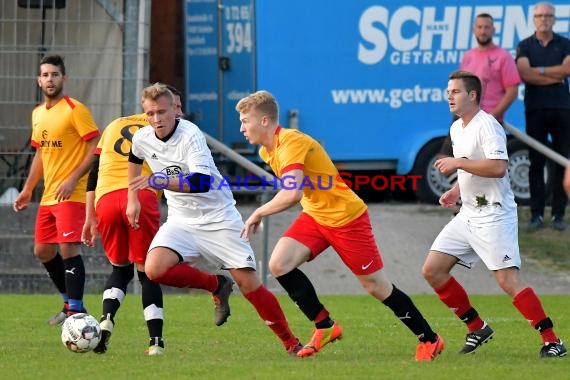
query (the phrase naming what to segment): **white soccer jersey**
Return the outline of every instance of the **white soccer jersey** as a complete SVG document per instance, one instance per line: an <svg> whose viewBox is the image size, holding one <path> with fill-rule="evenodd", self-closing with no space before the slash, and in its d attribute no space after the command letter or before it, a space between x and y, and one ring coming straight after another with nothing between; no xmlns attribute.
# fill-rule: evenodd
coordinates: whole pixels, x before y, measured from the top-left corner
<svg viewBox="0 0 570 380"><path fill-rule="evenodd" d="M194 224L205 224L227 220L242 219L235 207L235 201L225 179L226 186L220 184L222 177L214 163L211 153L207 145L204 135L196 125L186 120L180 119L174 133L166 142L157 138L151 125L140 129L133 135L131 152L137 157L146 161L150 167L153 173L160 173L171 178L183 178L192 173L200 173L211 176L214 180L210 191L205 193L199 193L177 192L169 190L164 191L168 206L168 217L183 218L185 223Z"/></svg>
<svg viewBox="0 0 570 380"><path fill-rule="evenodd" d="M458 216L468 223L475 225L488 225L502 223L511 223L517 220L516 205L507 172L503 178L488 178L474 175L463 170L458 170L458 182L461 195L462 207ZM465 128L461 118L452 123L450 132L453 148L454 157L474 160L485 159L493 159L508 160L506 145L506 135L501 125L490 114L480 110Z"/></svg>

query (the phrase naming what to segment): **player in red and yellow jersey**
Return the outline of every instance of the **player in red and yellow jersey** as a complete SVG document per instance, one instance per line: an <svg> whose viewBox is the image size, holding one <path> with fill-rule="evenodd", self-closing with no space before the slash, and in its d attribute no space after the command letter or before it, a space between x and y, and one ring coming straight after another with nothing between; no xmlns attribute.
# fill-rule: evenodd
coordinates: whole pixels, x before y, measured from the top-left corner
<svg viewBox="0 0 570 380"><path fill-rule="evenodd" d="M260 157L268 163L281 182L282 188L273 199L256 209L245 223L242 233L247 238L251 230L255 233L264 217L280 212L300 203L303 211L279 240L272 253L268 268L309 320L314 321L315 327L311 340L296 355L300 357L312 356L327 344L342 337L342 328L334 321L320 301L310 280L298 267L305 262L312 260L330 246L334 248L343 261L356 276L362 285L371 295L384 303L420 340L415 354L418 361L432 361L443 349L443 340L432 329L409 297L393 285L383 269L383 263L374 238L366 205L342 180L337 170L323 147L311 137L296 130L282 128L278 122L278 107L276 99L267 91L259 91L240 100L235 108L240 113L241 131L251 144L261 144Z"/></svg>
<svg viewBox="0 0 570 380"><path fill-rule="evenodd" d="M35 108L32 114L32 136L31 143L36 151L26 183L14 203L14 210L18 212L27 208L30 202L33 191L43 176L44 182L44 189L36 218L34 255L41 261L64 300L64 309L48 321L51 324L60 324L68 314L84 311L83 300L85 277L85 268L80 252L80 240L85 212L85 191L87 180L87 174L99 137L99 131L87 107L75 99L63 94L63 86L66 79L65 65L61 56L43 56L39 66L38 84L44 94L44 103Z"/></svg>
<svg viewBox="0 0 570 380"><path fill-rule="evenodd" d="M297 169L303 173L298 184L295 182L297 188L302 188L303 196L300 200L303 210L321 225L332 227L340 227L346 225L361 216L367 209L366 204L352 191L343 182L336 168L321 145L313 139L297 130L287 129L278 126L275 131L273 143L278 149L269 150L266 146L261 147L259 153L262 159L271 166L276 176L282 179L297 179L292 171Z"/></svg>
<svg viewBox="0 0 570 380"><path fill-rule="evenodd" d="M97 231L100 235L105 253L112 266L112 271L107 280L103 294L102 311L100 322L103 336L93 352L101 354L106 352L115 322L114 318L126 295L128 285L133 278L135 264L142 291L143 312L152 346L157 342L162 342L163 322L163 297L160 285L149 280L145 273L144 265L148 248L160 225L160 214L158 202L159 194L150 188L138 193L140 201L146 206L140 214L140 229L136 230L129 227L126 217L126 210L128 186L127 169L132 136L137 130L148 124L145 113L119 118L111 122L105 129L98 144L87 184L85 223L83 227L82 240L89 247L94 247ZM151 174L150 168L146 165L143 170L146 176Z"/></svg>

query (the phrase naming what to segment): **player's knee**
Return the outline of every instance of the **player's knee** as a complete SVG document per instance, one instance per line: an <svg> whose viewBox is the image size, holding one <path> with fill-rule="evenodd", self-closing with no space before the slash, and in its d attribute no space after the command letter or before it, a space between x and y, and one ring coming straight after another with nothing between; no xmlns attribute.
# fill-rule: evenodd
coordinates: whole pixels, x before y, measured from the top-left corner
<svg viewBox="0 0 570 380"><path fill-rule="evenodd" d="M495 276L497 283L503 291L513 297L526 287L526 284L520 279L519 272L517 268L506 268L508 269L499 270L495 272Z"/></svg>
<svg viewBox="0 0 570 380"><path fill-rule="evenodd" d="M262 283L257 274L257 272L249 268L239 268L241 269L236 269L231 272L233 278L237 286L242 294L247 294L259 288L262 284Z"/></svg>
<svg viewBox="0 0 570 380"><path fill-rule="evenodd" d="M377 288L380 285L376 283L371 281L362 281L361 284L366 292L371 295L375 296Z"/></svg>
<svg viewBox="0 0 570 380"><path fill-rule="evenodd" d="M294 268L289 268L286 264L281 261L277 260L270 260L268 266L271 273L274 277L278 277L283 275L287 273Z"/></svg>
<svg viewBox="0 0 570 380"><path fill-rule="evenodd" d="M35 257L40 261L44 263L48 262L54 259L57 254L55 250L35 248L33 252Z"/></svg>
<svg viewBox="0 0 570 380"><path fill-rule="evenodd" d="M371 275L363 275L358 277L362 286L367 293L378 299L383 300L391 294L393 287L392 283L383 271L378 271Z"/></svg>
<svg viewBox="0 0 570 380"><path fill-rule="evenodd" d="M430 270L427 266L428 265L424 264L421 269L422 276L427 280L428 278L432 274Z"/></svg>
<svg viewBox="0 0 570 380"><path fill-rule="evenodd" d="M503 291L512 297L513 297L525 286L523 286L518 282L508 278L498 278L497 281L498 284Z"/></svg>
<svg viewBox="0 0 570 380"><path fill-rule="evenodd" d="M512 296L516 295L515 288L511 283L502 279L503 280L498 280L498 284L503 291L508 294Z"/></svg>
<svg viewBox="0 0 570 380"><path fill-rule="evenodd" d="M55 255L47 255L43 252L34 250L34 252L33 252L35 257L42 262L47 262L54 258L52 257Z"/></svg>
<svg viewBox="0 0 570 380"><path fill-rule="evenodd" d="M151 281L155 281L159 279L165 272L165 271L158 267L157 267L150 265L146 265L145 267L145 271L146 275Z"/></svg>
<svg viewBox="0 0 570 380"><path fill-rule="evenodd" d="M437 272L430 266L426 264L424 264L421 271L422 275L427 282L431 284L435 283L437 280Z"/></svg>

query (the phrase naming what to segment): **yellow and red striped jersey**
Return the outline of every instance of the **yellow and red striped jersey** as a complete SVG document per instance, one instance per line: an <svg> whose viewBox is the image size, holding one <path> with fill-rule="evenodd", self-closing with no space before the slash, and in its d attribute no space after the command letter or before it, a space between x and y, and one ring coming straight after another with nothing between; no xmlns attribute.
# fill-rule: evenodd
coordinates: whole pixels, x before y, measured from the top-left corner
<svg viewBox="0 0 570 380"><path fill-rule="evenodd" d="M44 103L36 107L32 113L32 130L31 145L40 151L43 164L44 190L40 204L45 205L52 205L57 203L56 196L57 190L61 185L80 164L86 156L88 147L87 142L99 135L99 131L88 108L76 100L65 95L58 103L48 109ZM87 173L79 179L75 188L68 201L85 202L85 196L87 180Z"/></svg>
<svg viewBox="0 0 570 380"><path fill-rule="evenodd" d="M333 227L341 227L353 221L365 212L367 206L342 180L337 169L323 147L311 137L296 130L278 127L274 137L274 150L268 151L265 147L261 147L259 154L264 161L270 165L277 177L282 178L291 170L298 169L303 170L304 178L302 184L296 184L297 188L303 188L303 197L300 203L304 211L316 220L321 225Z"/></svg>
<svg viewBox="0 0 570 380"><path fill-rule="evenodd" d="M132 143L132 137L134 133L144 126L148 125L145 113L133 115L119 118L111 122L105 129L98 144L95 154L100 154L98 179L95 194L96 198L95 203L105 194L116 190L128 188L128 176L127 172L128 164L128 158ZM145 160L143 165L141 175L148 176L152 173ZM162 192L157 192L157 196L161 193Z"/></svg>

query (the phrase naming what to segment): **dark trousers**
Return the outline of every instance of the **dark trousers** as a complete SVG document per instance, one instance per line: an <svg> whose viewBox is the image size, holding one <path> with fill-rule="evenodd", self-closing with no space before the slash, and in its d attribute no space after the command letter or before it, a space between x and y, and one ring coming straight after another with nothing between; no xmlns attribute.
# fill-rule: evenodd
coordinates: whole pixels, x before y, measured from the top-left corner
<svg viewBox="0 0 570 380"><path fill-rule="evenodd" d="M548 144L548 137L550 134L552 149L563 156L568 157L570 153L570 109L544 109L525 112L526 122L526 133L543 144ZM530 168L529 171L529 181L531 201L530 203L532 216L544 216L545 200L545 186L544 169L546 162L546 157L534 149L529 149ZM562 185L565 168L558 164L554 164L551 174L552 194L552 216L564 216L566 206L568 199Z"/></svg>

